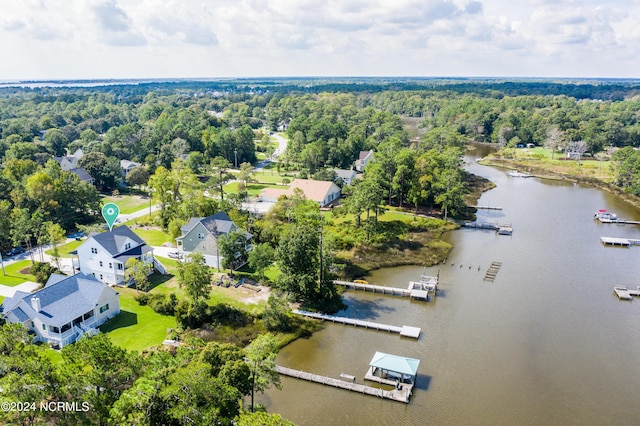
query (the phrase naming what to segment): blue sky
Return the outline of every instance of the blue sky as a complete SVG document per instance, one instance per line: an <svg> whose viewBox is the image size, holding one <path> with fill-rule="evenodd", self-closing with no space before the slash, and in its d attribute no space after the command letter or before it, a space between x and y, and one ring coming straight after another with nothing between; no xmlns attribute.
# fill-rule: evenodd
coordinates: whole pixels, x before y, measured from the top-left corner
<svg viewBox="0 0 640 426"><path fill-rule="evenodd" d="M3 0L0 18L0 80L104 78L173 78L274 76L452 76L640 78L640 2L636 0L583 1L565 0L261 0Z"/></svg>

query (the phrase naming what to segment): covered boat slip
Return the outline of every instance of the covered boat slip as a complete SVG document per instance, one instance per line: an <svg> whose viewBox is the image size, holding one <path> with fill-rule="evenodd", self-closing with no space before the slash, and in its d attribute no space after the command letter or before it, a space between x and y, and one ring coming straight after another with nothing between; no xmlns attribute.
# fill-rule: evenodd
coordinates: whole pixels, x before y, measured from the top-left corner
<svg viewBox="0 0 640 426"><path fill-rule="evenodd" d="M387 384L393 384L400 383L414 385L417 375L417 371L421 360L412 358L383 353L377 351L374 355L370 363L370 367L364 379Z"/></svg>

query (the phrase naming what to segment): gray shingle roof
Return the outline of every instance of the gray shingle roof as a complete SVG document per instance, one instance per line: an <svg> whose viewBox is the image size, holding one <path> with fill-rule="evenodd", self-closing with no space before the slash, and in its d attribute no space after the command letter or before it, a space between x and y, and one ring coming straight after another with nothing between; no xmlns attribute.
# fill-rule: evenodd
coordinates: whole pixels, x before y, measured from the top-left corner
<svg viewBox="0 0 640 426"><path fill-rule="evenodd" d="M96 305L104 291L116 291L104 284L91 275L80 273L63 280L53 283L38 291L30 294L16 292L13 298L5 299L5 316L12 312L20 319L23 314L25 318L44 317L46 323L55 326L61 326L70 322L74 319L93 309ZM32 308L31 299L36 296L40 301L41 308L38 313ZM20 308L8 309L7 300L11 302L25 301ZM14 307L18 303L12 303Z"/></svg>
<svg viewBox="0 0 640 426"><path fill-rule="evenodd" d="M20 308L19 307L15 309L14 308L13 312L20 322L24 322L28 320L29 318L27 314Z"/></svg>
<svg viewBox="0 0 640 426"><path fill-rule="evenodd" d="M68 171L72 172L71 173L75 174L79 177L81 181L91 181L93 178L91 176L85 169L81 168L75 168Z"/></svg>
<svg viewBox="0 0 640 426"><path fill-rule="evenodd" d="M113 256L120 254L120 250L128 239L132 240L138 245L146 245L146 243L125 225L114 228L110 231L92 235L87 241L92 238L108 251Z"/></svg>
<svg viewBox="0 0 640 426"><path fill-rule="evenodd" d="M220 212L205 218L191 218L189 222L181 228L183 235L189 232L200 222L212 235L217 236L221 234L226 234L230 232L233 225L234 225L230 217L224 212Z"/></svg>

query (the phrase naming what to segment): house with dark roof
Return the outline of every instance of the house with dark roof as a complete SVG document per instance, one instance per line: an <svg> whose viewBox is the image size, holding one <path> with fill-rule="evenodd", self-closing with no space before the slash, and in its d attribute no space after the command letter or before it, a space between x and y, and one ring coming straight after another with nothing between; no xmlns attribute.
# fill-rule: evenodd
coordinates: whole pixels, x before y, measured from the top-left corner
<svg viewBox="0 0 640 426"><path fill-rule="evenodd" d="M102 282L107 284L122 285L125 281L125 275L126 263L129 259L134 258L151 265L151 271L158 270L161 274L165 272L163 266L153 257L153 248L147 244L127 226L123 225L102 233L92 233L77 249L77 258L80 272L94 276Z"/></svg>
<svg viewBox="0 0 640 426"><path fill-rule="evenodd" d="M91 275L80 273L70 277L56 274L51 275L44 288L33 293L29 293L18 291L13 296L5 299L2 305L2 316L8 323L20 323L35 336L36 341L45 342L60 348L72 343L85 334L91 335L97 333L97 328L109 319L120 313L119 293L112 288L104 284Z"/></svg>
<svg viewBox="0 0 640 426"><path fill-rule="evenodd" d="M208 266L216 267L221 258L218 248L218 238L223 235L240 230L240 229L225 212L219 212L215 214L205 218L200 217L196 218L191 218L188 223L181 227L182 235L176 239L177 246L185 255L195 252L202 253ZM251 243L252 235L244 231L246 244L245 248L247 252L251 249Z"/></svg>
<svg viewBox="0 0 640 426"><path fill-rule="evenodd" d="M356 178L357 173L353 170L335 169L336 179L341 179L344 184L347 185L351 185L351 184Z"/></svg>

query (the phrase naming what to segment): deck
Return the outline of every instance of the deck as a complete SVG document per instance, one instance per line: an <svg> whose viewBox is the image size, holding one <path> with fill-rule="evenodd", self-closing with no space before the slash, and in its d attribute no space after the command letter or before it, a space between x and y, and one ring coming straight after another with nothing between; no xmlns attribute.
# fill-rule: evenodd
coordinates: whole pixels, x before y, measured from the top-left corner
<svg viewBox="0 0 640 426"><path fill-rule="evenodd" d="M640 239L615 238L613 237L601 237L601 244L612 246L629 247L633 245L640 245Z"/></svg>
<svg viewBox="0 0 640 426"><path fill-rule="evenodd" d="M359 283L335 280L333 283L344 287L348 289L377 293L381 293L386 295L404 297L408 297L412 299L428 300L428 292L421 290L413 290L402 288Z"/></svg>
<svg viewBox="0 0 640 426"><path fill-rule="evenodd" d="M421 333L421 328L417 327L405 326L400 327L396 326L373 322L350 318L323 314L299 310L293 310L293 313L316 319L328 321L348 325L392 333L396 333L403 337L408 337L418 339Z"/></svg>
<svg viewBox="0 0 640 426"><path fill-rule="evenodd" d="M513 229L511 224L498 224L483 222L465 222L461 224L462 227L475 229L492 230L497 231L499 235L512 235Z"/></svg>
<svg viewBox="0 0 640 426"><path fill-rule="evenodd" d="M398 389L386 390L355 383L352 381L346 381L310 373L281 366L276 366L276 370L279 374L320 384L369 395L400 402L408 403L413 386L403 384L402 389ZM395 387L396 382L392 383Z"/></svg>
<svg viewBox="0 0 640 426"><path fill-rule="evenodd" d="M617 296L619 300L632 300L632 296L627 288L622 286L615 286L613 291Z"/></svg>
<svg viewBox="0 0 640 426"><path fill-rule="evenodd" d="M604 223L611 224L611 223L618 224L625 224L640 225L640 221L636 221L624 219L613 219L601 217L596 218L600 223Z"/></svg>

